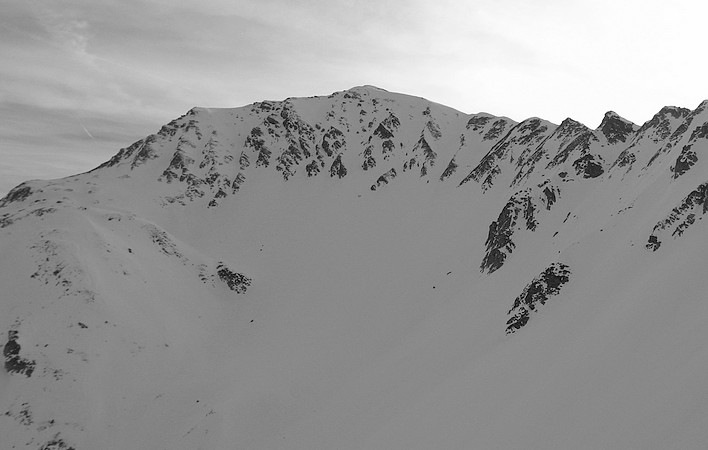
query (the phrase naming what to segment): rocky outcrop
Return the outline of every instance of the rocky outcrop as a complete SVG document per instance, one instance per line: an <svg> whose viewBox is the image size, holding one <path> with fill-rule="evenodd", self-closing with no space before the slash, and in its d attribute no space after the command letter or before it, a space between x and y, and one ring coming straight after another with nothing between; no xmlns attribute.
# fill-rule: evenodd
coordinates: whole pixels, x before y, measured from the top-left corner
<svg viewBox="0 0 708 450"><path fill-rule="evenodd" d="M240 273L233 272L222 262L217 265L216 272L220 280L227 284L229 289L239 294L244 294L247 290L247 288L251 286L252 279Z"/></svg>
<svg viewBox="0 0 708 450"><path fill-rule="evenodd" d="M5 361L4 366L6 371L11 374L22 374L29 378L35 370L36 362L22 357L20 354L21 346L17 341L19 336L17 330L10 330L8 333L8 340L3 349L3 354Z"/></svg>
<svg viewBox="0 0 708 450"><path fill-rule="evenodd" d="M631 122L624 119L611 110L605 114L602 122L598 128L598 131L602 133L610 144L615 144L619 142L627 142L637 129L637 126Z"/></svg>
<svg viewBox="0 0 708 450"><path fill-rule="evenodd" d="M15 202L20 202L24 200L31 195L33 191L30 186L26 183L22 183L11 190L4 198L0 199L0 209L8 204Z"/></svg>
<svg viewBox="0 0 708 450"><path fill-rule="evenodd" d="M347 175L347 170L342 162L340 153L333 162L330 168L330 176L335 177L342 178Z"/></svg>
<svg viewBox="0 0 708 450"><path fill-rule="evenodd" d="M545 210L550 210L555 203L560 193L559 189L547 182L532 189L525 189L514 194L509 200L500 213L496 221L492 222L489 226L488 236L485 243L486 249L485 255L480 266L482 272L492 273L502 267L508 255L512 253L516 246L513 237L517 232L523 229L530 231L535 231L539 223L538 212Z"/></svg>
<svg viewBox="0 0 708 450"><path fill-rule="evenodd" d="M506 333L511 334L517 331L527 324L530 318L532 313L537 312L539 306L545 305L549 298L559 294L561 289L570 279L571 272L568 266L559 262L554 262L529 283L523 290L521 294L515 299L512 307L508 312L509 318L506 323Z"/></svg>
<svg viewBox="0 0 708 450"><path fill-rule="evenodd" d="M575 168L577 175L581 176L584 178L596 178L604 173L604 169L602 163L602 157L590 154L586 154L573 162L573 167Z"/></svg>
<svg viewBox="0 0 708 450"><path fill-rule="evenodd" d="M679 237L691 226L698 220L702 218L708 210L708 181L699 186L686 196L678 206L676 206L666 218L655 225L645 247L650 250L655 251L661 246L663 237L670 232L671 237Z"/></svg>
<svg viewBox="0 0 708 450"><path fill-rule="evenodd" d="M698 158L696 152L691 150L691 144L684 146L682 150L671 169L674 179L678 178L685 173L697 162Z"/></svg>
<svg viewBox="0 0 708 450"><path fill-rule="evenodd" d="M371 190L374 191L380 187L389 183L389 182L398 175L394 167L388 171L380 176L377 180L375 184L370 187Z"/></svg>

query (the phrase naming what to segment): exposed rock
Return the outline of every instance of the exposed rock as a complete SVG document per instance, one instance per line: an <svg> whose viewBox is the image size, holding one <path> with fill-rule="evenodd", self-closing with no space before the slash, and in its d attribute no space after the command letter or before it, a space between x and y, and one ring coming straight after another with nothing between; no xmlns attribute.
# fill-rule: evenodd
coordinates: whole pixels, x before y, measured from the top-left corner
<svg viewBox="0 0 708 450"><path fill-rule="evenodd" d="M601 163L602 159L599 155L597 156L590 154L586 154L573 162L573 166L575 169L577 174L581 175L585 178L595 178L605 173Z"/></svg>
<svg viewBox="0 0 708 450"><path fill-rule="evenodd" d="M570 278L570 271L568 266L558 262L554 262L529 283L523 290L521 294L516 298L512 307L507 314L511 316L507 322L506 333L510 334L515 332L527 324L530 317L531 312L536 312L538 307L545 304L549 297L557 295L560 291L562 286L568 282Z"/></svg>
<svg viewBox="0 0 708 450"><path fill-rule="evenodd" d="M34 371L36 365L35 361L24 358L20 356L21 347L17 340L19 336L17 330L10 330L8 333L8 340L4 347L3 352L5 362L4 366L6 371L11 374L17 373L30 377Z"/></svg>
<svg viewBox="0 0 708 450"><path fill-rule="evenodd" d="M484 130L483 129L492 118L491 116L482 115L476 116L471 117L466 125L466 129L471 129L474 131Z"/></svg>
<svg viewBox="0 0 708 450"><path fill-rule="evenodd" d="M52 439L40 447L39 450L75 450L75 448L67 443L57 435Z"/></svg>
<svg viewBox="0 0 708 450"><path fill-rule="evenodd" d="M525 189L514 194L503 208L497 219L490 224L486 243L486 252L480 267L482 272L492 273L502 267L508 255L512 253L516 246L512 238L515 233L522 228L517 224L523 214L524 226L525 230L535 231L538 225L538 213L542 204L545 210L550 210L560 193L557 188L549 184L543 184L537 189Z"/></svg>
<svg viewBox="0 0 708 450"><path fill-rule="evenodd" d="M616 166L621 167L629 166L627 170L631 169L632 165L636 162L636 155L630 151L629 148L622 151L615 162L613 163L612 167Z"/></svg>
<svg viewBox="0 0 708 450"><path fill-rule="evenodd" d="M674 131L674 127L673 123L677 120L685 119L692 111L684 108L668 107L664 107L638 130L637 134L648 138L657 143L666 140Z"/></svg>
<svg viewBox="0 0 708 450"><path fill-rule="evenodd" d="M330 168L330 176L333 177L337 176L340 179L347 175L347 169L343 164L341 160L341 154L338 154L336 158L333 162Z"/></svg>
<svg viewBox="0 0 708 450"><path fill-rule="evenodd" d="M708 211L708 181L699 186L685 197L679 206L678 204L666 218L655 225L646 245L647 249L655 251L660 247L662 242L659 237L672 229L671 237L679 237Z"/></svg>
<svg viewBox="0 0 708 450"><path fill-rule="evenodd" d="M152 135L147 137L137 149L136 148L137 152L131 164L131 170L145 163L146 161L157 158L159 155L151 145L157 140L157 135Z"/></svg>
<svg viewBox="0 0 708 450"><path fill-rule="evenodd" d="M393 133L392 133L381 123L376 129L373 134L377 136L383 140L389 139L393 137Z"/></svg>
<svg viewBox="0 0 708 450"><path fill-rule="evenodd" d="M397 174L395 168L392 168L377 179L376 184L372 185L370 189L374 191L378 188L389 183L389 181L397 176Z"/></svg>
<svg viewBox="0 0 708 450"><path fill-rule="evenodd" d="M637 126L631 122L624 119L611 110L605 114L602 122L598 128L598 129L607 139L610 144L614 144L618 142L626 142L629 136L630 136L636 131Z"/></svg>
<svg viewBox="0 0 708 450"><path fill-rule="evenodd" d="M373 151L373 146L369 144L364 150L362 154L364 161L362 164L362 169L366 171L367 170L376 166L376 161L372 155Z"/></svg>
<svg viewBox="0 0 708 450"><path fill-rule="evenodd" d="M321 143L321 147L326 154L330 157L342 150L345 146L345 142L343 133L338 129L334 127L330 127L329 131L323 135Z"/></svg>
<svg viewBox="0 0 708 450"><path fill-rule="evenodd" d="M671 168L673 175L674 180L686 172L697 162L698 158L696 152L691 150L692 145L689 144L684 146L681 152L677 158L675 164Z"/></svg>
<svg viewBox="0 0 708 450"><path fill-rule="evenodd" d="M444 180L452 175L456 170L458 166L456 162L454 156L451 161L449 163L446 169L445 169L440 177L440 181L444 181Z"/></svg>
<svg viewBox="0 0 708 450"><path fill-rule="evenodd" d="M219 263L216 268L219 279L226 283L230 290L234 291L239 294L242 294L246 292L248 287L251 286L252 279L240 273L233 272L227 267L223 263Z"/></svg>
<svg viewBox="0 0 708 450"><path fill-rule="evenodd" d="M9 192L4 198L0 199L0 208L1 208L10 203L23 201L33 193L31 187L26 183L22 183L9 191Z"/></svg>
<svg viewBox="0 0 708 450"><path fill-rule="evenodd" d="M487 131L483 137L483 141L486 141L498 139L504 132L508 124L507 120L503 119L498 119L492 124L491 128Z"/></svg>
<svg viewBox="0 0 708 450"><path fill-rule="evenodd" d="M317 175L320 171L320 165L319 165L317 160L313 159L311 162L306 165L306 169L308 177L311 177Z"/></svg>

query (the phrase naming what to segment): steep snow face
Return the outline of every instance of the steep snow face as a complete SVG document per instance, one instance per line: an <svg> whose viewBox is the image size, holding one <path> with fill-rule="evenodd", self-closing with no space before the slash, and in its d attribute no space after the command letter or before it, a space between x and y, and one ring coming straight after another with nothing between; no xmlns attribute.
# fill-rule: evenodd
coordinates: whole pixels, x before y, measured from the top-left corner
<svg viewBox="0 0 708 450"><path fill-rule="evenodd" d="M0 447L49 449L198 448L220 449L639 448L699 449L708 441L704 372L708 369L704 261L706 250L708 102L692 110L668 107L640 127L609 111L596 131L568 118L558 126L537 117L517 122L483 113L469 115L417 98L364 86L322 97L266 101L234 109L195 108L153 134L125 148L93 171L59 180L24 182L0 201L0 333Z"/></svg>

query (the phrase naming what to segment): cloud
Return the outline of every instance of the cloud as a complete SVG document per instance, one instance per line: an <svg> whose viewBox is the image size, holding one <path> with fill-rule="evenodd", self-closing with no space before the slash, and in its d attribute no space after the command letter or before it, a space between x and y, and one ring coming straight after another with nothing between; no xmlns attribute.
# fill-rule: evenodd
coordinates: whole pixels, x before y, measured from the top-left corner
<svg viewBox="0 0 708 450"><path fill-rule="evenodd" d="M10 144L22 147L27 159L14 152L14 162L30 173L34 152L45 154L52 136L68 139L63 148L71 149L70 140L79 148L108 144L99 136L123 120L129 128L114 150L145 135L129 134L152 130L196 106L234 107L260 100L325 94L363 84L374 84L386 89L422 96L467 112L486 111L520 120L533 115L559 122L569 115L588 124L598 124L605 110L614 109L634 121L646 120L665 103L696 105L704 95L701 61L704 7L700 1L676 0L669 8L655 0L616 2L600 0L591 4L577 0L482 0L471 2L456 0L388 0L206 0L198 3L169 0L30 0L5 4L0 19L0 112L11 115L17 110L33 112L22 116L34 129L50 130L57 135L39 133L48 140L43 144L26 131L21 139L6 127L0 126L0 153L8 154ZM72 153L72 168L58 161L56 173L86 170L93 160L80 164L80 153ZM78 125L78 116L95 141ZM2 116L5 123L15 118Z"/></svg>

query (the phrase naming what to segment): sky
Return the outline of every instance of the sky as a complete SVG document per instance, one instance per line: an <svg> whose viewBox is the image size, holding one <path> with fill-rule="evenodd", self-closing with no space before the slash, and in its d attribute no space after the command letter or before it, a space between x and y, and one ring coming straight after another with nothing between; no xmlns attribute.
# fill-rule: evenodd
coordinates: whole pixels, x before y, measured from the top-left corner
<svg viewBox="0 0 708 450"><path fill-rule="evenodd" d="M694 108L706 98L705 19L708 7L702 0L585 0L199 0L0 0L0 191L0 196L24 180L58 178L89 170L193 107L237 107L266 99L277 100L300 96L324 95L365 84L422 97L468 113L487 112L520 120L535 116L559 123L568 116L595 128L609 109L638 124L647 121L664 105Z"/></svg>

